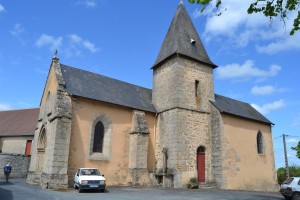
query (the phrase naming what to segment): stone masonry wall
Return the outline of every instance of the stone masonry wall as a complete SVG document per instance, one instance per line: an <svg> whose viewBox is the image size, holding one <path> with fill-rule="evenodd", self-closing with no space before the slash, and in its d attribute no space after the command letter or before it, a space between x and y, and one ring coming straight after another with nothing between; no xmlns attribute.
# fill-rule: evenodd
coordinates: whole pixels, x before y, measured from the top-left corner
<svg viewBox="0 0 300 200"><path fill-rule="evenodd" d="M4 178L4 174L3 170L4 166L9 162L12 168L12 171L10 175L11 178L24 178L27 176L30 162L30 156L28 156L17 154L0 154L0 164L1 168L0 173L0 179Z"/></svg>
<svg viewBox="0 0 300 200"><path fill-rule="evenodd" d="M210 112L210 106L209 99L214 100L214 89L212 67L206 66L182 57L176 57L169 60L166 63L154 70L153 85L153 89L152 100L157 112L162 112L162 111L177 107L204 112ZM199 81L197 93L198 97L196 97L196 81Z"/></svg>
<svg viewBox="0 0 300 200"><path fill-rule="evenodd" d="M211 172L211 159L210 136L211 132L210 111L210 104L209 100L214 100L213 68L197 62L194 62L187 58L176 55L154 70L153 89L153 103L159 114L158 119L158 128L156 142L157 173L162 171L163 161L162 150L166 147L168 157L167 161L168 173L173 174L173 181L174 187L184 187L191 177L197 177L197 148L202 145L206 148L205 156L206 160L206 181L212 181Z"/></svg>
<svg viewBox="0 0 300 200"><path fill-rule="evenodd" d="M132 126L130 131L129 158L128 172L127 183L134 185L147 185L150 183L148 170L147 167L148 145L149 135L149 131L147 123L144 112L134 110L132 120Z"/></svg>
<svg viewBox="0 0 300 200"><path fill-rule="evenodd" d="M211 124L212 128L211 139L211 147L212 169L212 173L213 179L218 189L219 188L224 188L225 183L223 178L222 171L222 142L223 144L222 136L223 126L222 117L219 111L212 105L211 106Z"/></svg>
<svg viewBox="0 0 300 200"><path fill-rule="evenodd" d="M191 177L192 178L197 177L197 148L202 145L206 147L206 164L205 168L206 174L206 179L211 182L212 176L211 178L210 154L210 141L209 137L210 133L210 126L209 121L210 115L196 112L179 109L174 109L160 114L159 116L156 153L157 165L158 172L162 172L163 162L162 149L167 147L168 153L167 165L168 172L174 175L173 181L174 187L185 187Z"/></svg>

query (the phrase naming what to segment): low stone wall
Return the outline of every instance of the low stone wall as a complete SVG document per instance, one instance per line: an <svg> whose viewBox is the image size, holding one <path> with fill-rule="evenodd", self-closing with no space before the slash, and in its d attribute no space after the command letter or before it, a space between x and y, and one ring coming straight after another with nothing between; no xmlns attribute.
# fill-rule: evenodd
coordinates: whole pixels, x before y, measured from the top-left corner
<svg viewBox="0 0 300 200"><path fill-rule="evenodd" d="M9 162L12 168L12 171L10 175L11 178L26 178L27 176L31 157L29 156L17 154L7 154L1 153L0 156L0 178L4 178L4 166Z"/></svg>

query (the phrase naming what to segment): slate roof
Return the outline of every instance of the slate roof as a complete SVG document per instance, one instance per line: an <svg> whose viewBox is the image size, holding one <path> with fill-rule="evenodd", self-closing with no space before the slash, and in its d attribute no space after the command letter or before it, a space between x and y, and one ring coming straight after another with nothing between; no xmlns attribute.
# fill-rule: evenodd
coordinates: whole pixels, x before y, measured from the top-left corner
<svg viewBox="0 0 300 200"><path fill-rule="evenodd" d="M124 106L135 109L151 112L157 112L152 104L152 90L124 82L104 76L94 73L72 67L62 64L60 64L62 75L65 81L65 85L66 89L69 94L95 100L114 104Z"/></svg>
<svg viewBox="0 0 300 200"><path fill-rule="evenodd" d="M220 112L221 113L229 114L257 121L270 124L274 124L266 118L254 108L249 104L244 102L239 101L226 97L216 94L215 95L215 101L211 101L211 102Z"/></svg>
<svg viewBox="0 0 300 200"><path fill-rule="evenodd" d="M0 137L7 136L34 136L35 128L37 123L39 112L39 108L33 108L31 109L14 110L6 111L0 111Z"/></svg>
<svg viewBox="0 0 300 200"><path fill-rule="evenodd" d="M152 90L124 82L104 76L94 73L72 67L60 63L62 74L66 84L66 89L68 93L72 95L86 98L127 107L131 108L155 113L156 111L151 102L152 100ZM249 104L216 94L215 95L215 101L210 102L222 113L229 114L265 123L272 124L272 123Z"/></svg>
<svg viewBox="0 0 300 200"><path fill-rule="evenodd" d="M160 63L164 60L171 56L175 54L180 54L194 59L198 61L203 62L213 67L213 68L217 67L210 59L195 28L189 16L183 3L179 3L177 10L164 40L157 58L152 68L154 68ZM195 40L196 43L194 44L191 43L191 39Z"/></svg>

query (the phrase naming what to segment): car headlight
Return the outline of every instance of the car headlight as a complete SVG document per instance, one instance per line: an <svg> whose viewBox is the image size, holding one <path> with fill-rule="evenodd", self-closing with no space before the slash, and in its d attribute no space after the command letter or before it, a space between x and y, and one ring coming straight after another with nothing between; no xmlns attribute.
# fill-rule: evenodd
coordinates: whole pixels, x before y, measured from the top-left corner
<svg viewBox="0 0 300 200"><path fill-rule="evenodd" d="M105 180L100 180L100 184L105 184Z"/></svg>
<svg viewBox="0 0 300 200"><path fill-rule="evenodd" d="M88 181L86 180L81 180L81 182L79 183L84 184L88 184Z"/></svg>

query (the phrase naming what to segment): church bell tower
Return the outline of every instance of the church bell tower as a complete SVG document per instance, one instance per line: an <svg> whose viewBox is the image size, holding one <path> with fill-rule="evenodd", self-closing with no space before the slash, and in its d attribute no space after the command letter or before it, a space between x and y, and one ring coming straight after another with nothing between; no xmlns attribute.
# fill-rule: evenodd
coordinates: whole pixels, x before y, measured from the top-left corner
<svg viewBox="0 0 300 200"><path fill-rule="evenodd" d="M162 180L165 187L182 187L192 178L197 177L199 182L204 182L212 180L210 168L210 160L211 155L210 144L211 125L210 120L210 100L214 100L213 69L217 67L209 58L200 38L189 16L183 3L180 2L156 60L153 66L153 81L152 102L158 112L156 142L156 175L162 177L158 180ZM197 156L201 150L202 156Z"/></svg>

